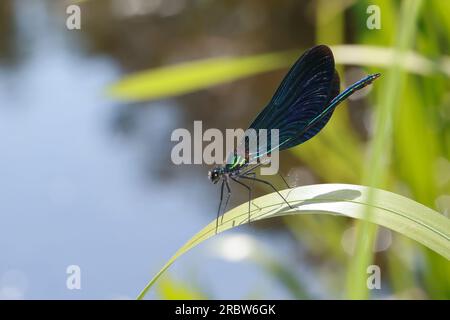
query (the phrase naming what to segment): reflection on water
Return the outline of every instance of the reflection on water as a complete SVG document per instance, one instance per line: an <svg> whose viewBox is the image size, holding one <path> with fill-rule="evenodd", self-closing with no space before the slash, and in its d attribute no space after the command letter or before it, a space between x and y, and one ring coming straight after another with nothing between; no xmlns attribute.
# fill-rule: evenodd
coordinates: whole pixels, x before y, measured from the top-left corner
<svg viewBox="0 0 450 320"><path fill-rule="evenodd" d="M119 76L118 68L112 60L102 57L90 58L83 56L77 37L60 28L50 18L42 1L16 1L17 40L23 52L21 61L17 65L0 67L0 220L0 298L115 298L134 297L146 282L180 245L211 219L205 212L215 212L218 190L210 186L205 175L176 168L175 178L166 183L157 177L157 172L145 169L148 164L164 164L168 159L165 151L170 143L169 131L177 125L178 108L173 105L153 105L137 117L132 116L133 107L116 105L101 96L105 86ZM252 265L232 265L206 257L206 251L199 249L182 260L184 266L174 266L174 274L186 274L186 266L199 272L211 282L217 298L243 297L257 281L261 287L270 287ZM76 291L66 289L66 267L73 264L80 265L82 274L82 290ZM118 118L122 129L127 127L123 121L127 119L146 123L136 126L131 123L128 128L132 132L134 127L145 128L134 132L131 140L112 129ZM270 289L274 297L283 297L283 293ZM144 185L142 179L146 171L148 175Z"/></svg>

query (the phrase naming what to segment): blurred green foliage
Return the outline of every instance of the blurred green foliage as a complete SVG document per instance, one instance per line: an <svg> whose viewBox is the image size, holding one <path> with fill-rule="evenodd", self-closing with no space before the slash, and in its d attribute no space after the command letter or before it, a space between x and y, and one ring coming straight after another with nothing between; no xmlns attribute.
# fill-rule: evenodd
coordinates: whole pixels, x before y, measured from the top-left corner
<svg viewBox="0 0 450 320"><path fill-rule="evenodd" d="M352 119L352 111L344 106L339 107L329 124L318 136L290 152L298 164L306 167L322 182L371 184L409 197L431 208L445 210L437 206L438 198L450 194L450 83L448 75L437 68L433 74L418 75L392 64L387 70L381 70L383 78L377 82L367 100L354 102L363 109L369 124L366 131L357 128ZM338 288L348 287L346 297L355 298L368 298L370 293L365 286L365 267L372 262L381 265L391 293L395 298L419 298L450 299L450 262L420 245L396 234L389 250L373 254L371 248L376 239L376 229L368 225L357 225L357 250L354 256L344 253L340 241L342 235L349 227L349 221L326 216L288 217L283 220L296 239L315 256L319 256L347 271L347 279L340 274L336 275L330 283L337 297L344 297ZM450 37L450 1L440 0L414 1L373 0L369 1L320 0L314 1L315 19L315 42L333 45L352 43L414 51L439 65L449 61ZM238 60L239 72L223 72L214 84L281 67L289 63L281 63L277 60L254 60L246 58ZM381 30L366 29L367 7L375 4L381 8ZM347 83L343 66L338 66L343 82ZM366 72L381 71L370 64ZM277 57L270 54L255 57L256 59ZM347 36L348 27L352 28L352 39ZM202 86L193 87L180 91L184 93ZM166 88L173 84L164 78ZM116 86L116 93L123 89ZM254 61L265 61L261 65ZM162 297L170 297L166 292Z"/></svg>

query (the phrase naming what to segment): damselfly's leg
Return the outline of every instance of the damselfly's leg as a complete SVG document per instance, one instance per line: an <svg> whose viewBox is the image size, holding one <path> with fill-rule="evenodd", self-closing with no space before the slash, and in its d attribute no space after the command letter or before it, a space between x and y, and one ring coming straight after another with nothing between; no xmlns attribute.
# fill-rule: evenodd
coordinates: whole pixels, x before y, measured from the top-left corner
<svg viewBox="0 0 450 320"><path fill-rule="evenodd" d="M291 188L281 173L278 172L277 174L279 175L289 190Z"/></svg>
<svg viewBox="0 0 450 320"><path fill-rule="evenodd" d="M241 172L240 171L240 175L245 175L250 172L252 172L259 167L265 163L259 163L253 166L254 167L247 168Z"/></svg>
<svg viewBox="0 0 450 320"><path fill-rule="evenodd" d="M230 187L227 179L223 180L225 181L225 185L227 189L227 197L225 202L224 211L226 210L231 194L231 189ZM221 225L223 222L223 215L222 213L221 220Z"/></svg>
<svg viewBox="0 0 450 320"><path fill-rule="evenodd" d="M248 191L249 196L248 205L248 221L250 224L251 218L251 203L252 197L251 192L252 194L251 188L245 184L232 177L230 177L232 180L241 185L245 187Z"/></svg>
<svg viewBox="0 0 450 320"><path fill-rule="evenodd" d="M219 217L220 215L222 202L223 198L224 186L225 181L222 181L221 187L220 200L217 214L216 223L216 227L215 232L217 235L218 227Z"/></svg>
<svg viewBox="0 0 450 320"><path fill-rule="evenodd" d="M254 172L248 172L246 173L245 174L245 175L253 178L256 178L256 173ZM261 208L254 203L252 198L252 203L257 209L261 210ZM252 188L254 185L253 180L252 182Z"/></svg>
<svg viewBox="0 0 450 320"><path fill-rule="evenodd" d="M270 182L260 179L243 175L244 176L239 176L239 178L251 180L260 182L270 186L284 201L289 207L289 208L293 209L293 208L289 203L281 194Z"/></svg>

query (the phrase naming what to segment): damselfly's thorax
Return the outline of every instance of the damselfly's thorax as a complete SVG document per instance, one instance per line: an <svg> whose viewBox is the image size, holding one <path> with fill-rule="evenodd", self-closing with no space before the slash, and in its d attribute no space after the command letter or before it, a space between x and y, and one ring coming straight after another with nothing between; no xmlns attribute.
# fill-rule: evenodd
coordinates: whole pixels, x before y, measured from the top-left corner
<svg viewBox="0 0 450 320"><path fill-rule="evenodd" d="M236 152L229 157L225 166L225 170L228 172L238 171L241 168L247 165L248 163L248 153L242 156L237 154Z"/></svg>

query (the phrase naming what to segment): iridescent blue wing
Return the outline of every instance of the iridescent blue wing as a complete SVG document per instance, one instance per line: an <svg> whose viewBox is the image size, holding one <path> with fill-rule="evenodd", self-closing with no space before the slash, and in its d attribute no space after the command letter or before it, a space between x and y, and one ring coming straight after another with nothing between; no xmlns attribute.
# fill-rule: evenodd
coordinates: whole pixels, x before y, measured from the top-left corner
<svg viewBox="0 0 450 320"><path fill-rule="evenodd" d="M260 113L248 128L257 130L268 129L267 150L272 150L278 148L282 150L295 146L313 137L322 129L331 117L332 111L323 117L307 130L299 135L311 122L315 118L323 112L329 103L339 92L339 78L334 68L334 58L330 49L325 44L311 48L307 51L297 60L283 80L269 103ZM270 146L270 129L279 129L279 146ZM246 153L247 161L249 162L264 155L257 153ZM243 149L246 143L241 143L238 149ZM239 150L240 154L244 151Z"/></svg>
<svg viewBox="0 0 450 320"><path fill-rule="evenodd" d="M310 139L316 135L327 123L330 119L335 109L334 107L332 108L315 123L311 126L308 126L314 121L315 117L319 116L330 104L333 99L339 94L340 90L340 79L338 74L336 70L335 70L332 82L331 81L330 93L328 99L323 108L321 108L319 114L315 114L314 117L309 120L311 122L300 124L303 126L284 134L289 138L282 140L280 137L280 144L283 143L280 147L280 150L284 150L293 147L306 141Z"/></svg>
<svg viewBox="0 0 450 320"><path fill-rule="evenodd" d="M227 162L233 168L239 168L251 163L260 162L273 151L277 149L281 151L298 145L312 138L324 127L331 117L336 106L355 92L370 84L379 77L379 73L369 75L356 82L340 93L340 81L338 73L334 68L334 60L331 50L326 46L322 45L313 48L304 53L289 71L272 99L251 124L248 130L254 129L257 133L263 129L267 129L267 150L256 149L253 153L253 148L249 148L249 138L244 138L234 152L229 155ZM271 147L270 129L279 129L279 143Z"/></svg>
<svg viewBox="0 0 450 320"><path fill-rule="evenodd" d="M330 100L327 102L326 107L322 110L320 114L313 118L310 122L294 135L286 140L282 141L283 145L277 145L280 150L292 147L309 139L318 133L325 125L329 120L336 107L343 101L355 92L369 85L382 75L380 73L372 74L366 76L353 84L340 93L340 82L338 74L336 70L331 86Z"/></svg>
<svg viewBox="0 0 450 320"><path fill-rule="evenodd" d="M310 130L306 131L303 135L298 136L298 133L326 108L327 104L334 97L329 97L336 92L332 84L340 79L336 75L334 65L334 58L331 49L323 44L312 48L307 51L301 56L288 73L282 82L269 103L250 125L250 128L257 129L268 129L268 151L275 147L270 146L270 129L279 129L279 135L280 151L294 146L308 140L320 131L329 119L331 114L326 116Z"/></svg>
<svg viewBox="0 0 450 320"><path fill-rule="evenodd" d="M330 119L337 105L346 99L355 92L367 86L380 77L380 73L370 74L356 82L340 93L340 82L338 73L334 68L334 61L332 52L328 47L321 45L313 48L304 53L291 69L286 76L270 102L255 119L248 130L253 130L257 132L262 129L267 129L266 149L261 150L261 145L255 150L249 147L249 138L244 138L234 152L228 156L227 162L233 168L240 168L250 163L264 162L263 158L270 155L271 151L291 148L312 138L325 126ZM279 143L271 147L270 129L279 129Z"/></svg>

